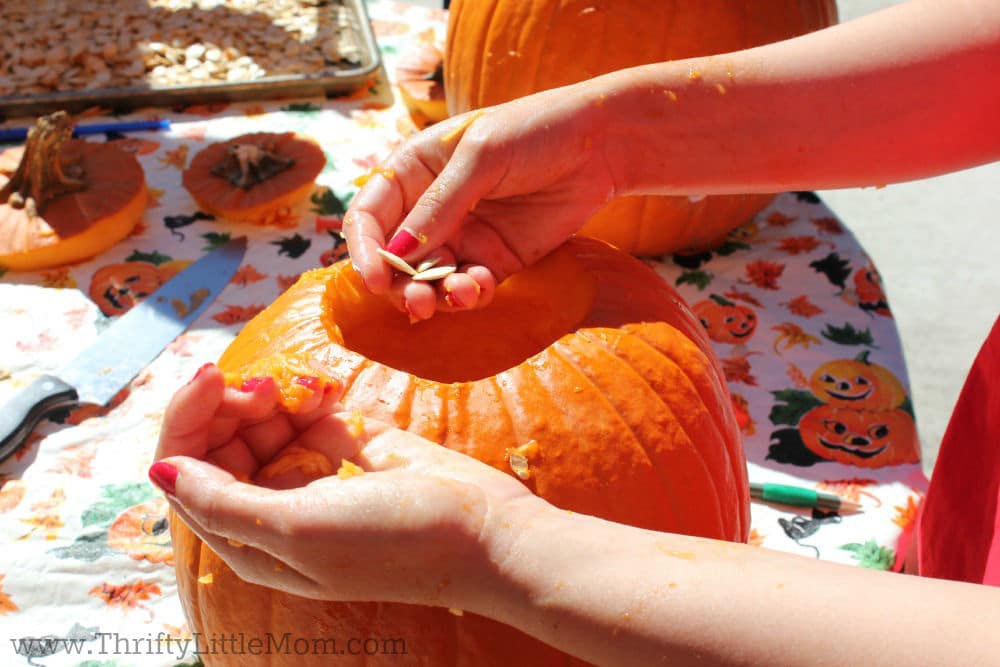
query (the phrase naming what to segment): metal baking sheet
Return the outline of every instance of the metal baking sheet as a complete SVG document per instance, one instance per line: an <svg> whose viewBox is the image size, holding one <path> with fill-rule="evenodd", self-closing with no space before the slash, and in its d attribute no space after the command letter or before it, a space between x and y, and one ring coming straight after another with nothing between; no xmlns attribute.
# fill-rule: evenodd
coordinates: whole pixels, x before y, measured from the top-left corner
<svg viewBox="0 0 1000 667"><path fill-rule="evenodd" d="M359 63L319 75L293 75L265 76L248 81L188 85L115 88L46 93L27 96L0 96L0 119L36 115L62 109L73 112L96 106L121 111L150 106L175 106L185 104L203 104L260 99L272 99L321 96L334 97L349 93L365 85L381 66L381 58L369 20L364 0L340 0L340 4L350 12L355 39L359 47Z"/></svg>

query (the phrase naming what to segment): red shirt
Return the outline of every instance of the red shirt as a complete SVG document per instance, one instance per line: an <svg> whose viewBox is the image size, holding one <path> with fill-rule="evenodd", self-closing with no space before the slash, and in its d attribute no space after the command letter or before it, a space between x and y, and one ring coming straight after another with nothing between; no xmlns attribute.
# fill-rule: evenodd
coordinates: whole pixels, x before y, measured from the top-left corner
<svg viewBox="0 0 1000 667"><path fill-rule="evenodd" d="M998 318L973 364L947 428L922 506L918 535L919 574L926 576L1000 586L1000 318Z"/></svg>

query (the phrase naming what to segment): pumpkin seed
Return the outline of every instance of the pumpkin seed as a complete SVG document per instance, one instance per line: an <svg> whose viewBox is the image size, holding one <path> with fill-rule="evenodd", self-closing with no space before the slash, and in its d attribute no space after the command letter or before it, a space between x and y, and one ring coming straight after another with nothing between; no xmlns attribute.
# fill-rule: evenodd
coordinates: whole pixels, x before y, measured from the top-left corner
<svg viewBox="0 0 1000 667"><path fill-rule="evenodd" d="M377 249L378 254L392 266L398 270L411 276L415 276L417 272L410 264L400 257L382 248Z"/></svg>
<svg viewBox="0 0 1000 667"><path fill-rule="evenodd" d="M413 280L418 281L434 281L445 277L455 272L458 267L451 265L445 265L432 268L419 272L412 276Z"/></svg>
<svg viewBox="0 0 1000 667"><path fill-rule="evenodd" d="M436 266L440 261L440 257L434 257L432 258L427 258L416 267L416 270L418 274L428 270Z"/></svg>

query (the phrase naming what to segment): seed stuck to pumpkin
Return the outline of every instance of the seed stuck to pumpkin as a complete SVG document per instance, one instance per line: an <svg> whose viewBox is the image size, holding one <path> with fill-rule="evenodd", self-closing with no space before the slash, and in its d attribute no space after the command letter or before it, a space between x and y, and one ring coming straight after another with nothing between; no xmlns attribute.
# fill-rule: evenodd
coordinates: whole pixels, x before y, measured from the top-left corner
<svg viewBox="0 0 1000 667"><path fill-rule="evenodd" d="M207 574L200 576L197 580L199 584L204 585L210 585L214 582L214 577L213 573L207 573Z"/></svg>
<svg viewBox="0 0 1000 667"><path fill-rule="evenodd" d="M306 200L314 187L314 181L327 162L323 151L314 141L293 133L251 133L211 144L195 155L182 177L182 183L202 210L230 220L266 224L278 222Z"/></svg>
<svg viewBox="0 0 1000 667"><path fill-rule="evenodd" d="M141 217L148 203L144 172L135 157L108 143L93 143L71 138L74 120L64 111L40 118L30 130L24 148L9 149L0 155L0 163L8 165L18 162L13 172L0 172L0 267L14 271L31 271L68 264L93 257L126 237Z"/></svg>

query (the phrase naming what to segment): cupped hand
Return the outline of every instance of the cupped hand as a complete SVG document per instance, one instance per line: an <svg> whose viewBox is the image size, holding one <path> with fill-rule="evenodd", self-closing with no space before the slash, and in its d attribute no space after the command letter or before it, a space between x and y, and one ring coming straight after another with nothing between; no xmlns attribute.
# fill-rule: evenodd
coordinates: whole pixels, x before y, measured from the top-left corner
<svg viewBox="0 0 1000 667"><path fill-rule="evenodd" d="M220 370L210 364L175 395L165 414L158 453L160 460L151 467L151 478L164 489L175 512L243 579L299 595L318 599L391 601L461 607L489 593L483 579L517 536L517 523L507 519L545 503L513 478L475 460L379 422L337 412L336 397L324 393L293 415L280 408L276 387L270 380L254 384L248 392L226 387ZM293 446L319 452L337 469L345 459L365 472L351 476L330 474L319 479L299 469L268 476L268 465ZM256 480L277 490L239 480Z"/></svg>
<svg viewBox="0 0 1000 667"><path fill-rule="evenodd" d="M427 319L438 309L449 310L478 308L490 302L497 284L511 274L526 268L562 243L615 194L614 178L602 151L604 127L602 99L585 88L569 87L542 92L505 104L454 117L412 137L384 162L354 199L345 217L344 230L352 260L372 293L387 294L414 319ZM376 251L382 247L416 265L431 257L460 270L436 282L415 281L393 269Z"/></svg>

